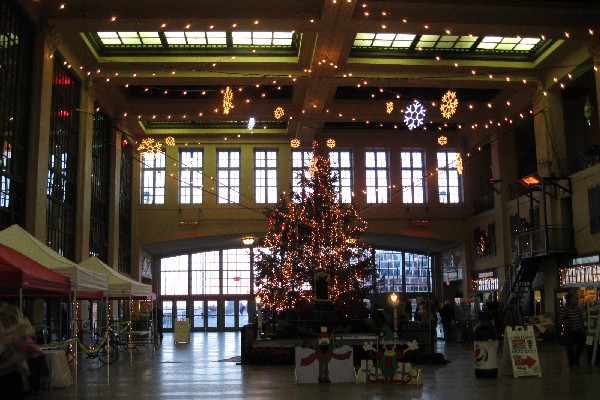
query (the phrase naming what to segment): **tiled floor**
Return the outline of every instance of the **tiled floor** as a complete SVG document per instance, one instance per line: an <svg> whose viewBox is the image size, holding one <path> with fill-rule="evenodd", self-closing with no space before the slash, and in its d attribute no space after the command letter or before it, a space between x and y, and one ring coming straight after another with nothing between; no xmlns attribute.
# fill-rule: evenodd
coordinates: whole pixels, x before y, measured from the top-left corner
<svg viewBox="0 0 600 400"><path fill-rule="evenodd" d="M436 349L452 362L446 365L421 365L425 383L419 387L407 385L359 384L295 384L294 366L263 366L241 365L235 362L240 353L240 333L193 333L189 344L172 344L172 335L166 334L163 343L155 353L134 353L129 357L125 356L109 367L102 365L96 360L83 360L78 363L77 384L67 388L53 389L29 398L42 400L83 399L227 399L402 399L484 399L488 400L501 399L598 399L600 391L600 367L587 365L583 353L581 367L568 370L564 348L554 343L539 343L538 348L543 377L516 377L504 375L502 369L497 379L479 379L474 376L473 344L447 343L439 341ZM502 349L497 356L502 361Z"/></svg>

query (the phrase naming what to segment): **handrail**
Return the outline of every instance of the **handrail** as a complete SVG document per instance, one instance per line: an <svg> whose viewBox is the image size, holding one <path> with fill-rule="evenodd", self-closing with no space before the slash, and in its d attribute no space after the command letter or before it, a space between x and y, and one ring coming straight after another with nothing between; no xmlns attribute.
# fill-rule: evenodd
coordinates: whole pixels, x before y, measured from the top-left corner
<svg viewBox="0 0 600 400"><path fill-rule="evenodd" d="M575 252L573 227L565 225L544 225L529 229L517 235L517 255L519 259L554 254L569 254Z"/></svg>

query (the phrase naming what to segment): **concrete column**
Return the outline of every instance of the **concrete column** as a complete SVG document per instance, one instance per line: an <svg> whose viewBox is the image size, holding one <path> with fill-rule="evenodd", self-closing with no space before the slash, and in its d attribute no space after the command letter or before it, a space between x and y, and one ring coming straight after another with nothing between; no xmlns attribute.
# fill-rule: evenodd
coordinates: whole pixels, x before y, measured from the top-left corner
<svg viewBox="0 0 600 400"><path fill-rule="evenodd" d="M91 187L92 161L92 149L94 130L94 115L95 111L94 107L95 95L93 84L90 79L86 79L82 85L80 108L79 133L80 132L77 186L76 239L75 258L76 262L80 262L89 257L90 224L91 208Z"/></svg>
<svg viewBox="0 0 600 400"><path fill-rule="evenodd" d="M126 139L119 129L119 122L116 123L117 128L111 130L110 142L114 144L110 148L109 189L109 193L108 210L109 214L108 219L108 255L107 264L118 270L119 256L119 237L120 221L119 214L121 177L120 173L121 169L121 162L122 140Z"/></svg>
<svg viewBox="0 0 600 400"><path fill-rule="evenodd" d="M566 144L563 109L562 98L560 87L554 87L546 90L541 89L533 104L535 137L536 145L536 153L538 165L537 170L538 174L542 177L548 177L553 173L558 176L562 175L562 169L564 161L566 157Z"/></svg>
<svg viewBox="0 0 600 400"><path fill-rule="evenodd" d="M48 27L37 35L34 53L35 58L33 71L31 117L27 174L26 218L25 227L30 233L45 243L47 238L47 189L50 121L51 104L52 98L53 55L59 44L59 36L52 28Z"/></svg>
<svg viewBox="0 0 600 400"><path fill-rule="evenodd" d="M498 128L494 128L490 134L491 173L493 179L501 181L493 185L496 190L494 192L494 210L496 225L496 253L499 260L510 260L512 256L512 249L510 235L510 213L508 209L508 204L510 200L509 191L509 181L503 178L503 172L502 167L505 163L501 155L511 154L502 151L503 143L500 142L500 137L504 136L502 131L500 133ZM498 268L498 276L501 287L504 283L505 277L505 270L502 268ZM503 128L507 130L513 128ZM506 176L511 176L507 172Z"/></svg>

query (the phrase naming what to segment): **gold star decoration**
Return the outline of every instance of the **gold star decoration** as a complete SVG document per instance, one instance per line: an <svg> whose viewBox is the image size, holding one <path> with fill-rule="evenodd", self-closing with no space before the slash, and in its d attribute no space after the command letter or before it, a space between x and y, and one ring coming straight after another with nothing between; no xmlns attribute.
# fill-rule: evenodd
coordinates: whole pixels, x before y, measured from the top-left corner
<svg viewBox="0 0 600 400"><path fill-rule="evenodd" d="M224 114L228 115L231 109L234 108L233 103L233 92L229 86L225 90L223 98L223 114Z"/></svg>
<svg viewBox="0 0 600 400"><path fill-rule="evenodd" d="M448 119L456 112L458 105L458 100L455 92L448 90L443 96L441 102L440 108L442 116Z"/></svg>
<svg viewBox="0 0 600 400"><path fill-rule="evenodd" d="M459 154L461 153L457 153L456 159L457 167L457 171L459 175L462 175L463 171L463 160L461 155Z"/></svg>
<svg viewBox="0 0 600 400"><path fill-rule="evenodd" d="M174 137L170 136L166 138L165 137L165 141L166 145L171 146L175 146L175 141Z"/></svg>
<svg viewBox="0 0 600 400"><path fill-rule="evenodd" d="M447 137L446 137L442 135L438 139L438 144L442 146L444 146L446 145L448 141Z"/></svg>
<svg viewBox="0 0 600 400"><path fill-rule="evenodd" d="M277 119L279 119L284 116L285 113L283 108L281 107L277 107L274 111L274 117Z"/></svg>
<svg viewBox="0 0 600 400"><path fill-rule="evenodd" d="M393 102L389 101L391 102L386 102L386 112L387 114L391 114L393 112L394 106Z"/></svg>
<svg viewBox="0 0 600 400"><path fill-rule="evenodd" d="M156 157L156 153L161 152L162 148L162 144L159 142L155 142L153 138L145 138L147 139L143 139L139 147L138 146L138 151L148 153L153 153Z"/></svg>

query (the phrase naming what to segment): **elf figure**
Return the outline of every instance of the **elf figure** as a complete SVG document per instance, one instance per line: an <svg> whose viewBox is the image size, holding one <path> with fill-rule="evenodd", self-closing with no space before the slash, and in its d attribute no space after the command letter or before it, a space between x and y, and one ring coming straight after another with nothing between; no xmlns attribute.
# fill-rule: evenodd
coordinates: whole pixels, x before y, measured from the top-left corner
<svg viewBox="0 0 600 400"><path fill-rule="evenodd" d="M383 328L383 351L378 351L376 355L378 359L378 367L382 374L386 382L391 382L395 376L398 366L395 338L393 333L386 324Z"/></svg>

